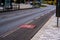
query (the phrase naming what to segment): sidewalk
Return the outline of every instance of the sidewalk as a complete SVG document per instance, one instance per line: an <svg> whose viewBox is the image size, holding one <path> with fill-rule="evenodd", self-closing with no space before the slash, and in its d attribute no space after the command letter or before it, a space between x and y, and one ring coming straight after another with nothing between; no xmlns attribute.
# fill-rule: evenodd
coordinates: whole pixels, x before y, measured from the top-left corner
<svg viewBox="0 0 60 40"><path fill-rule="evenodd" d="M0 7L0 11L3 11L3 7Z"/></svg>
<svg viewBox="0 0 60 40"><path fill-rule="evenodd" d="M32 8L32 5L28 4L14 4L15 3L12 4L14 9L15 6L15 8L19 6L17 5L19 5L20 9L31 8ZM0 7L0 9L3 9L3 7Z"/></svg>
<svg viewBox="0 0 60 40"><path fill-rule="evenodd" d="M20 10L23 9L21 10L26 9L30 9L34 8L33 5L27 4L22 4L24 3L18 4L13 3L12 6L13 4L13 9L3 9L3 7L0 7L0 12L2 12L7 11L5 12L10 11ZM44 4L40 4L43 5L49 6L50 5Z"/></svg>
<svg viewBox="0 0 60 40"><path fill-rule="evenodd" d="M28 9L33 8L33 6L29 4L14 4L13 2L12 6L13 4L13 9L7 9L9 10L4 9L3 11L3 7L0 7L0 12L6 11L10 11L13 10L11 11L23 9Z"/></svg>
<svg viewBox="0 0 60 40"><path fill-rule="evenodd" d="M59 24L59 27L56 27L57 18L56 18L54 14L47 23L41 28L31 40L60 40L60 26ZM60 24L60 22L58 23ZM60 20L60 19L59 18L59 20Z"/></svg>
<svg viewBox="0 0 60 40"><path fill-rule="evenodd" d="M13 3L13 8L15 8L26 9L32 8L33 6L29 4L22 4L24 3L17 4Z"/></svg>
<svg viewBox="0 0 60 40"><path fill-rule="evenodd" d="M29 4L20 4L20 9L32 8L33 8L33 6Z"/></svg>

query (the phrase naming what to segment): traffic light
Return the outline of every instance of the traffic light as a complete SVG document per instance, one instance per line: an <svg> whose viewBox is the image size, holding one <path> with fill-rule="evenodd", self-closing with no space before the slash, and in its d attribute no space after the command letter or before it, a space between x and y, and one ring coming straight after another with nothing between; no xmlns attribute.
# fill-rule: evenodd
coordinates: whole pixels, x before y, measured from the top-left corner
<svg viewBox="0 0 60 40"><path fill-rule="evenodd" d="M60 0L55 0L57 1L56 8L56 17L60 17Z"/></svg>

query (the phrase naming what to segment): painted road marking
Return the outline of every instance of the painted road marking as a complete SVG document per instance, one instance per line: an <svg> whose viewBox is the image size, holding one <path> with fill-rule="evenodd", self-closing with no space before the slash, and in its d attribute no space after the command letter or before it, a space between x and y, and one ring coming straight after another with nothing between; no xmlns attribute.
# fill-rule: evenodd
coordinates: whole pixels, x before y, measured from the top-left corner
<svg viewBox="0 0 60 40"><path fill-rule="evenodd" d="M0 36L1 38L2 36L2 38L7 36L12 33L21 28L19 27L11 31L7 32L4 34ZM35 20L31 20L26 23L24 24L28 24L32 22L33 21Z"/></svg>
<svg viewBox="0 0 60 40"><path fill-rule="evenodd" d="M15 29L4 34L0 36L1 37L3 38L14 32L19 29L21 28L19 27Z"/></svg>
<svg viewBox="0 0 60 40"><path fill-rule="evenodd" d="M24 24L19 27L21 28L28 29L32 29L36 27L36 25L32 24Z"/></svg>
<svg viewBox="0 0 60 40"><path fill-rule="evenodd" d="M34 19L39 19L40 17L41 16L37 17Z"/></svg>
<svg viewBox="0 0 60 40"><path fill-rule="evenodd" d="M31 20L27 22L24 24L28 24L34 21L35 20Z"/></svg>

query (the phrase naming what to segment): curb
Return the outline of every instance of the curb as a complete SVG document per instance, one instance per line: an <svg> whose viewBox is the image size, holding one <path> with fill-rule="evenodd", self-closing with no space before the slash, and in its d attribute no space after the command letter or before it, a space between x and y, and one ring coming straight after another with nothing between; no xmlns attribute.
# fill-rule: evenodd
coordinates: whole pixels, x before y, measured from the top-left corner
<svg viewBox="0 0 60 40"><path fill-rule="evenodd" d="M12 10L0 11L0 13L7 12L15 11L22 10L34 9L37 9L35 8L23 8L25 9L20 9Z"/></svg>
<svg viewBox="0 0 60 40"><path fill-rule="evenodd" d="M19 9L22 10L34 9L33 6L32 8L29 8Z"/></svg>

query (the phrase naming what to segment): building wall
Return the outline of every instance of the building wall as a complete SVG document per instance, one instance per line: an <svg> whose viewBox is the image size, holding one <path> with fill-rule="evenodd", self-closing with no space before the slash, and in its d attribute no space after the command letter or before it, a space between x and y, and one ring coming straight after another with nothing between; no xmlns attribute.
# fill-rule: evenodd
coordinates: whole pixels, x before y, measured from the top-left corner
<svg viewBox="0 0 60 40"><path fill-rule="evenodd" d="M42 0L45 2L43 3L54 5L56 5L56 0Z"/></svg>
<svg viewBox="0 0 60 40"><path fill-rule="evenodd" d="M41 0L13 0L15 3L16 1L19 2L20 1L20 3L24 3L32 1L32 2L41 1Z"/></svg>

